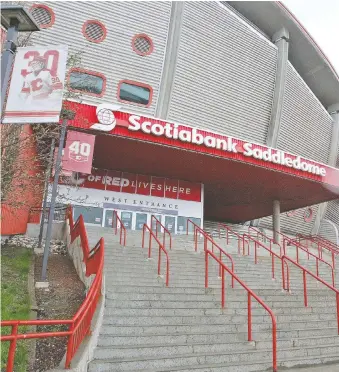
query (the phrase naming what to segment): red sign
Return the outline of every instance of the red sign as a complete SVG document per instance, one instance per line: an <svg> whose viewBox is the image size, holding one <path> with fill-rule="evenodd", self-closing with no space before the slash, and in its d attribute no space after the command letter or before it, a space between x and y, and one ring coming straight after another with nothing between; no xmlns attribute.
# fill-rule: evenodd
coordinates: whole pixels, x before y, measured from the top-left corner
<svg viewBox="0 0 339 372"><path fill-rule="evenodd" d="M69 121L69 125L86 129L102 131L108 134L130 138L198 152L242 162L315 180L324 183L328 183L328 174L334 172L335 176L330 178L335 185L339 187L339 170L311 160L263 145L247 142L239 139L181 124L174 123L125 112L115 111L102 104L97 107L89 105L68 102L69 108L75 111L76 115L74 120Z"/></svg>
<svg viewBox="0 0 339 372"><path fill-rule="evenodd" d="M91 175L81 174L76 183L78 187L82 187L92 189L120 192L166 198L200 202L201 200L201 184L158 177L143 175L138 175L125 172L101 170L101 169L93 170ZM72 180L61 179L58 183L70 185L72 184Z"/></svg>
<svg viewBox="0 0 339 372"><path fill-rule="evenodd" d="M79 172L87 174L91 174L93 156L95 139L94 135L82 133L83 132L68 131L66 145L64 152L63 165L64 169L76 172Z"/></svg>

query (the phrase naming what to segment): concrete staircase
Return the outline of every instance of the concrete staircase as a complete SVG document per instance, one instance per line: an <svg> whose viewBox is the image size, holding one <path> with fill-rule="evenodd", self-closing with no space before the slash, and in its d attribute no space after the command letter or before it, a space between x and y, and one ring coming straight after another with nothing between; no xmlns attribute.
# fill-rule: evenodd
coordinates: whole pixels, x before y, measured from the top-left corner
<svg viewBox="0 0 339 372"><path fill-rule="evenodd" d="M106 305L103 323L94 357L88 368L89 372L110 371L159 371L239 372L272 370L272 337L270 316L252 299L252 316L253 342L247 342L247 293L238 283L232 290L230 277L226 274L226 306L223 310L220 303L221 293L217 265L210 260L210 285L208 289L204 289L204 263L203 244L200 240L198 252L194 252L192 236L177 235L173 237L173 248L170 252L170 281L168 289L164 284L164 278L157 276L157 246L153 244L153 259L147 259L147 248L141 249L141 233L128 231L126 248L121 247L111 229L88 227L90 244L103 235L105 240L105 263ZM238 256L235 241L226 247L224 239L216 239L233 257L236 273L275 313L278 326L278 369L296 366L339 362L339 341L334 293L309 278L308 285L309 307L305 308L303 303L302 276L300 271L291 265L292 293L283 292L281 288L281 264L276 262L276 280L271 279L271 257L263 255L255 266L253 256ZM311 267L311 263L302 257L303 262ZM162 261L162 275L166 266Z"/></svg>

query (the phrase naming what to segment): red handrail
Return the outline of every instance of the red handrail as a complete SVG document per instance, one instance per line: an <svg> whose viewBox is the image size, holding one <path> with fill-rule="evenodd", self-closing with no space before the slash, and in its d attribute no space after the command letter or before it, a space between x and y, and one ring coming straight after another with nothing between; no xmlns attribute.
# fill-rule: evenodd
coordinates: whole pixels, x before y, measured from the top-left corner
<svg viewBox="0 0 339 372"><path fill-rule="evenodd" d="M299 249L300 249L307 252L309 258L310 256L313 257L314 257L316 261L316 270L317 274L315 275L319 276L319 261L322 262L328 266L329 266L331 272L332 278L332 284L334 287L334 271L333 267L330 263L315 255L307 250L305 250L305 247L296 242L295 241L288 238L290 244L295 246L296 248L297 263L299 264ZM284 255L286 255L286 248L284 248Z"/></svg>
<svg viewBox="0 0 339 372"><path fill-rule="evenodd" d="M283 289L289 291L290 289L290 283L288 279L287 283L287 287L285 282L284 265L285 260L289 261L303 271L303 275L304 297L304 304L306 308L308 305L307 287L306 278L306 273L308 274L321 283L336 293L337 316L338 333L339 335L339 291L335 287L330 285L320 278L305 268L300 265L296 262L290 258L284 255L282 257L282 267Z"/></svg>
<svg viewBox="0 0 339 372"><path fill-rule="evenodd" d="M297 234L297 238L299 239L299 244L301 239L305 240L308 242L314 243L317 245L319 258L322 258L323 249L325 249L331 253L332 263L333 268L335 269L335 255L339 255L339 249L334 247L331 243L325 239L324 240L317 236L305 236L301 234Z"/></svg>
<svg viewBox="0 0 339 372"><path fill-rule="evenodd" d="M148 230L150 235L149 237L149 241L148 258L151 258L152 252L151 253L152 247L152 236L158 244L159 248L158 259L158 275L162 274L161 273L161 250L163 251L166 257L166 286L170 285L169 284L169 257L167 252L163 245L160 242L149 226L146 224L143 225L142 242L142 248L144 248L144 242L145 232L146 228Z"/></svg>
<svg viewBox="0 0 339 372"><path fill-rule="evenodd" d="M218 223L218 226L219 238L221 238L221 236L220 232L221 228L225 230L226 230L226 244L229 245L229 232L230 232L234 235L238 237L238 253L240 254L241 247L240 246L240 242L244 240L243 239L242 236L238 233L237 233L231 229L231 228L226 225L222 223ZM243 246L243 255L244 253L244 244Z"/></svg>
<svg viewBox="0 0 339 372"><path fill-rule="evenodd" d="M221 300L222 308L226 307L225 306L225 270L232 276L232 280L236 280L248 293L248 341L252 341L252 319L251 298L253 297L269 314L272 320L272 348L273 370L275 372L277 371L277 325L275 316L273 312L252 290L233 273L221 260L216 257L214 253L207 249L205 251L205 288L208 288L208 263L209 255L216 261L218 262L221 269L222 287ZM204 238L207 239L207 236Z"/></svg>
<svg viewBox="0 0 339 372"><path fill-rule="evenodd" d="M281 256L280 256L273 251L272 250L272 249L267 247L261 242L256 240L248 234L243 234L243 238L244 240L243 244L245 244L245 236L249 241L247 241L246 242L248 245L248 251L250 246L250 241L253 241L255 244L255 256L254 254L255 260L255 264L257 264L257 250L258 246L263 248L269 252L272 258L272 278L275 278L275 264L274 257L279 258L277 259L281 260ZM287 271L288 279L289 277L289 268ZM249 251L248 253L249 256Z"/></svg>
<svg viewBox="0 0 339 372"><path fill-rule="evenodd" d="M86 266L86 276L96 274L85 300L72 319L64 320L43 320L21 321L19 320L1 321L1 327L12 327L11 335L0 335L1 342L9 341L10 345L6 370L8 372L12 372L14 368L14 363L17 340L37 338L64 337L68 337L66 356L65 368L70 368L71 361L83 340L90 332L91 322L101 294L103 265L104 263L104 241L102 237L95 247L89 252L88 242L85 227L82 215L81 214L74 225L73 220L72 207L69 207L66 216L69 222L72 243L78 237L80 237L83 254L83 260ZM69 324L69 330L61 332L23 333L18 334L18 330L19 326L23 326L60 325L64 324Z"/></svg>
<svg viewBox="0 0 339 372"><path fill-rule="evenodd" d="M259 235L269 240L270 246L271 251L272 249L272 243L278 245L280 249L280 257L282 254L282 247L280 243L278 242L274 242L274 239L270 237L269 237L256 228L252 226L249 226L248 229L249 234L250 234L250 230L252 230L257 233L257 238L259 238Z"/></svg>
<svg viewBox="0 0 339 372"><path fill-rule="evenodd" d="M120 223L120 243L121 245L126 246L126 229L116 210L114 210L113 212L112 223L113 230L115 227L115 235L117 235L118 225L118 220ZM122 233L124 230L124 243L122 244ZM115 216L115 220L114 218Z"/></svg>
<svg viewBox="0 0 339 372"><path fill-rule="evenodd" d="M207 232L202 229L190 219L188 219L187 222L187 228L186 230L188 235L188 224L190 223L193 225L194 231L195 251L197 251L197 247L198 233L199 231L204 237L204 251L208 250L207 249L207 241L211 242L212 244L212 251L214 254L214 247L215 247L220 250L219 251L219 258L221 262L222 260L222 254L224 254L231 262L232 272L234 272L234 262L232 256L230 255L226 252L209 236ZM219 277L223 276L222 275L221 271L221 267L219 267ZM232 276L232 288L234 288L234 280Z"/></svg>
<svg viewBox="0 0 339 372"><path fill-rule="evenodd" d="M162 227L164 230L163 241L163 245L165 248L165 232L169 235L170 243L170 249L172 249L172 238L171 234L167 228L153 215L151 215L151 227L153 232L153 219L155 219L156 223L155 222L156 230L156 237L158 237L158 223L160 226L160 231Z"/></svg>

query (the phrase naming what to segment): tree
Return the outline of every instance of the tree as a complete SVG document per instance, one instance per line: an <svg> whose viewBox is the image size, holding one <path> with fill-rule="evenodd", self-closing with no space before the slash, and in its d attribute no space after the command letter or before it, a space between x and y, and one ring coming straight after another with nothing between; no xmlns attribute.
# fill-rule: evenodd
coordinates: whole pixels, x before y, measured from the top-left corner
<svg viewBox="0 0 339 372"><path fill-rule="evenodd" d="M47 169L52 165L53 160L49 155L53 138L57 146L60 135L60 124L33 124L29 125L13 124L4 124L0 126L1 136L1 202L5 204L13 212L34 206L40 207L46 174ZM81 67L81 58L84 51L79 51L69 55L67 63L67 69L74 67ZM70 99L81 101L81 94L72 92L67 82L64 90L63 103ZM32 45L31 34L23 33L19 33L18 40L18 47L20 47ZM67 117L71 114L66 103L62 106L61 117Z"/></svg>

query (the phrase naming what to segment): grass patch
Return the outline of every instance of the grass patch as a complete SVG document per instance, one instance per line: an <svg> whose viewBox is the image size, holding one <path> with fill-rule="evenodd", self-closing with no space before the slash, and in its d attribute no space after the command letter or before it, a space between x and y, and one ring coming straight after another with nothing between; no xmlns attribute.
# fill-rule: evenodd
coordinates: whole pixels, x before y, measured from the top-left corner
<svg viewBox="0 0 339 372"><path fill-rule="evenodd" d="M28 278L31 262L33 258L31 250L23 247L9 246L4 245L1 250L1 320L25 320L29 319L30 311L30 300L28 290ZM28 363L28 342L24 340L18 342L16 347L14 372L23 372L27 371ZM5 370L8 356L9 342L3 342L1 345L1 370ZM1 327L1 334L10 334L11 330L10 327ZM19 332L25 331L25 327L20 327Z"/></svg>

